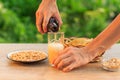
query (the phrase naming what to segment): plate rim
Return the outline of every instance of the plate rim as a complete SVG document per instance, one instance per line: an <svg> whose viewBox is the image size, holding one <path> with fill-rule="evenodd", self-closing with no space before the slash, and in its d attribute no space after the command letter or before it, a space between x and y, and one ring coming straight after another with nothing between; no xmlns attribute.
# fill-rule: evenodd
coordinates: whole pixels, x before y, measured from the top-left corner
<svg viewBox="0 0 120 80"><path fill-rule="evenodd" d="M45 51L37 50L29 50L25 49L27 50L18 50L12 51L7 54L7 58L12 61L24 63L32 63L42 61L47 59L48 57L47 53L43 52ZM18 52L22 52L23 51L31 51L42 52L43 55L44 53L46 57L40 60L27 61L14 60L11 58L9 57L13 54L16 54Z"/></svg>

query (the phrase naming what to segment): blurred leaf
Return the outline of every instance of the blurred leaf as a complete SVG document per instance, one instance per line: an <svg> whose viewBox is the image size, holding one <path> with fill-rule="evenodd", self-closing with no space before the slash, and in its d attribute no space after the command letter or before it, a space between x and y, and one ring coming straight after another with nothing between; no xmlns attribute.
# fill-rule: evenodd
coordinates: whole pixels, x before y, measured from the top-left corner
<svg viewBox="0 0 120 80"><path fill-rule="evenodd" d="M58 7L60 11L61 16L63 21L63 24L60 31L66 32L65 33L65 37L69 37L73 36L80 37L95 37L112 21L115 17L117 15L120 13L120 1L118 0L57 0ZM35 23L35 13L39 5L42 0L0 0L0 41L1 43L5 42L18 43L38 43L42 42L46 43L47 41L47 34L41 35L37 30Z"/></svg>

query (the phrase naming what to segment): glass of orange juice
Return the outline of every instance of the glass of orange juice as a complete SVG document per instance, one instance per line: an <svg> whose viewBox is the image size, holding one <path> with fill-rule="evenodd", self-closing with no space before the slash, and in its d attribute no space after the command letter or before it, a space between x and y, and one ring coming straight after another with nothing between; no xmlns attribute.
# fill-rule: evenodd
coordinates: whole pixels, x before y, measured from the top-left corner
<svg viewBox="0 0 120 80"><path fill-rule="evenodd" d="M54 66L52 63L55 57L58 55L59 51L63 50L64 48L64 44L63 46L64 40L64 32L48 32L48 56L49 64L52 66Z"/></svg>

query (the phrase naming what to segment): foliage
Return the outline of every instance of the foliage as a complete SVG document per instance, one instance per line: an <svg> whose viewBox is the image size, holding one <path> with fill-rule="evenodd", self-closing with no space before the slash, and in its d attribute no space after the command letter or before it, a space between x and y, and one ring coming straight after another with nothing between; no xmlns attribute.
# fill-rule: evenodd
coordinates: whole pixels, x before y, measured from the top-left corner
<svg viewBox="0 0 120 80"><path fill-rule="evenodd" d="M76 36L77 37L89 37L89 38L93 37L93 38L97 36L115 17L120 11L120 1L118 0L57 0L57 2L59 9L63 22L63 24L60 31L64 31L66 37ZM14 43L34 43L47 42L47 34L43 35L42 35L38 32L36 27L35 24L35 12L37 9L41 1L42 0L0 0L0 42Z"/></svg>

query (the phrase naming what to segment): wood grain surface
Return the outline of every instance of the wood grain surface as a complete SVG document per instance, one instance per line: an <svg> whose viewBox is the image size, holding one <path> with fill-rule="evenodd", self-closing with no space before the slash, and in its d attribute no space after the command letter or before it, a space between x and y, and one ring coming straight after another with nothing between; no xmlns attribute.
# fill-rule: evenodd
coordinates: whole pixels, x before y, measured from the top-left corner
<svg viewBox="0 0 120 80"><path fill-rule="evenodd" d="M61 71L57 70L53 68L49 65L47 60L41 62L29 64L18 63L11 61L6 58L6 55L10 52L18 50L27 50L25 49L39 50L43 51L47 53L47 44L0 44L0 80L120 80L120 71L116 72L110 72L106 71L101 68L101 64L99 63L90 63L87 65L74 70L70 72L65 73ZM113 46L107 51L106 52L103 57L105 58L112 57L116 57L120 58L120 44L116 44Z"/></svg>

